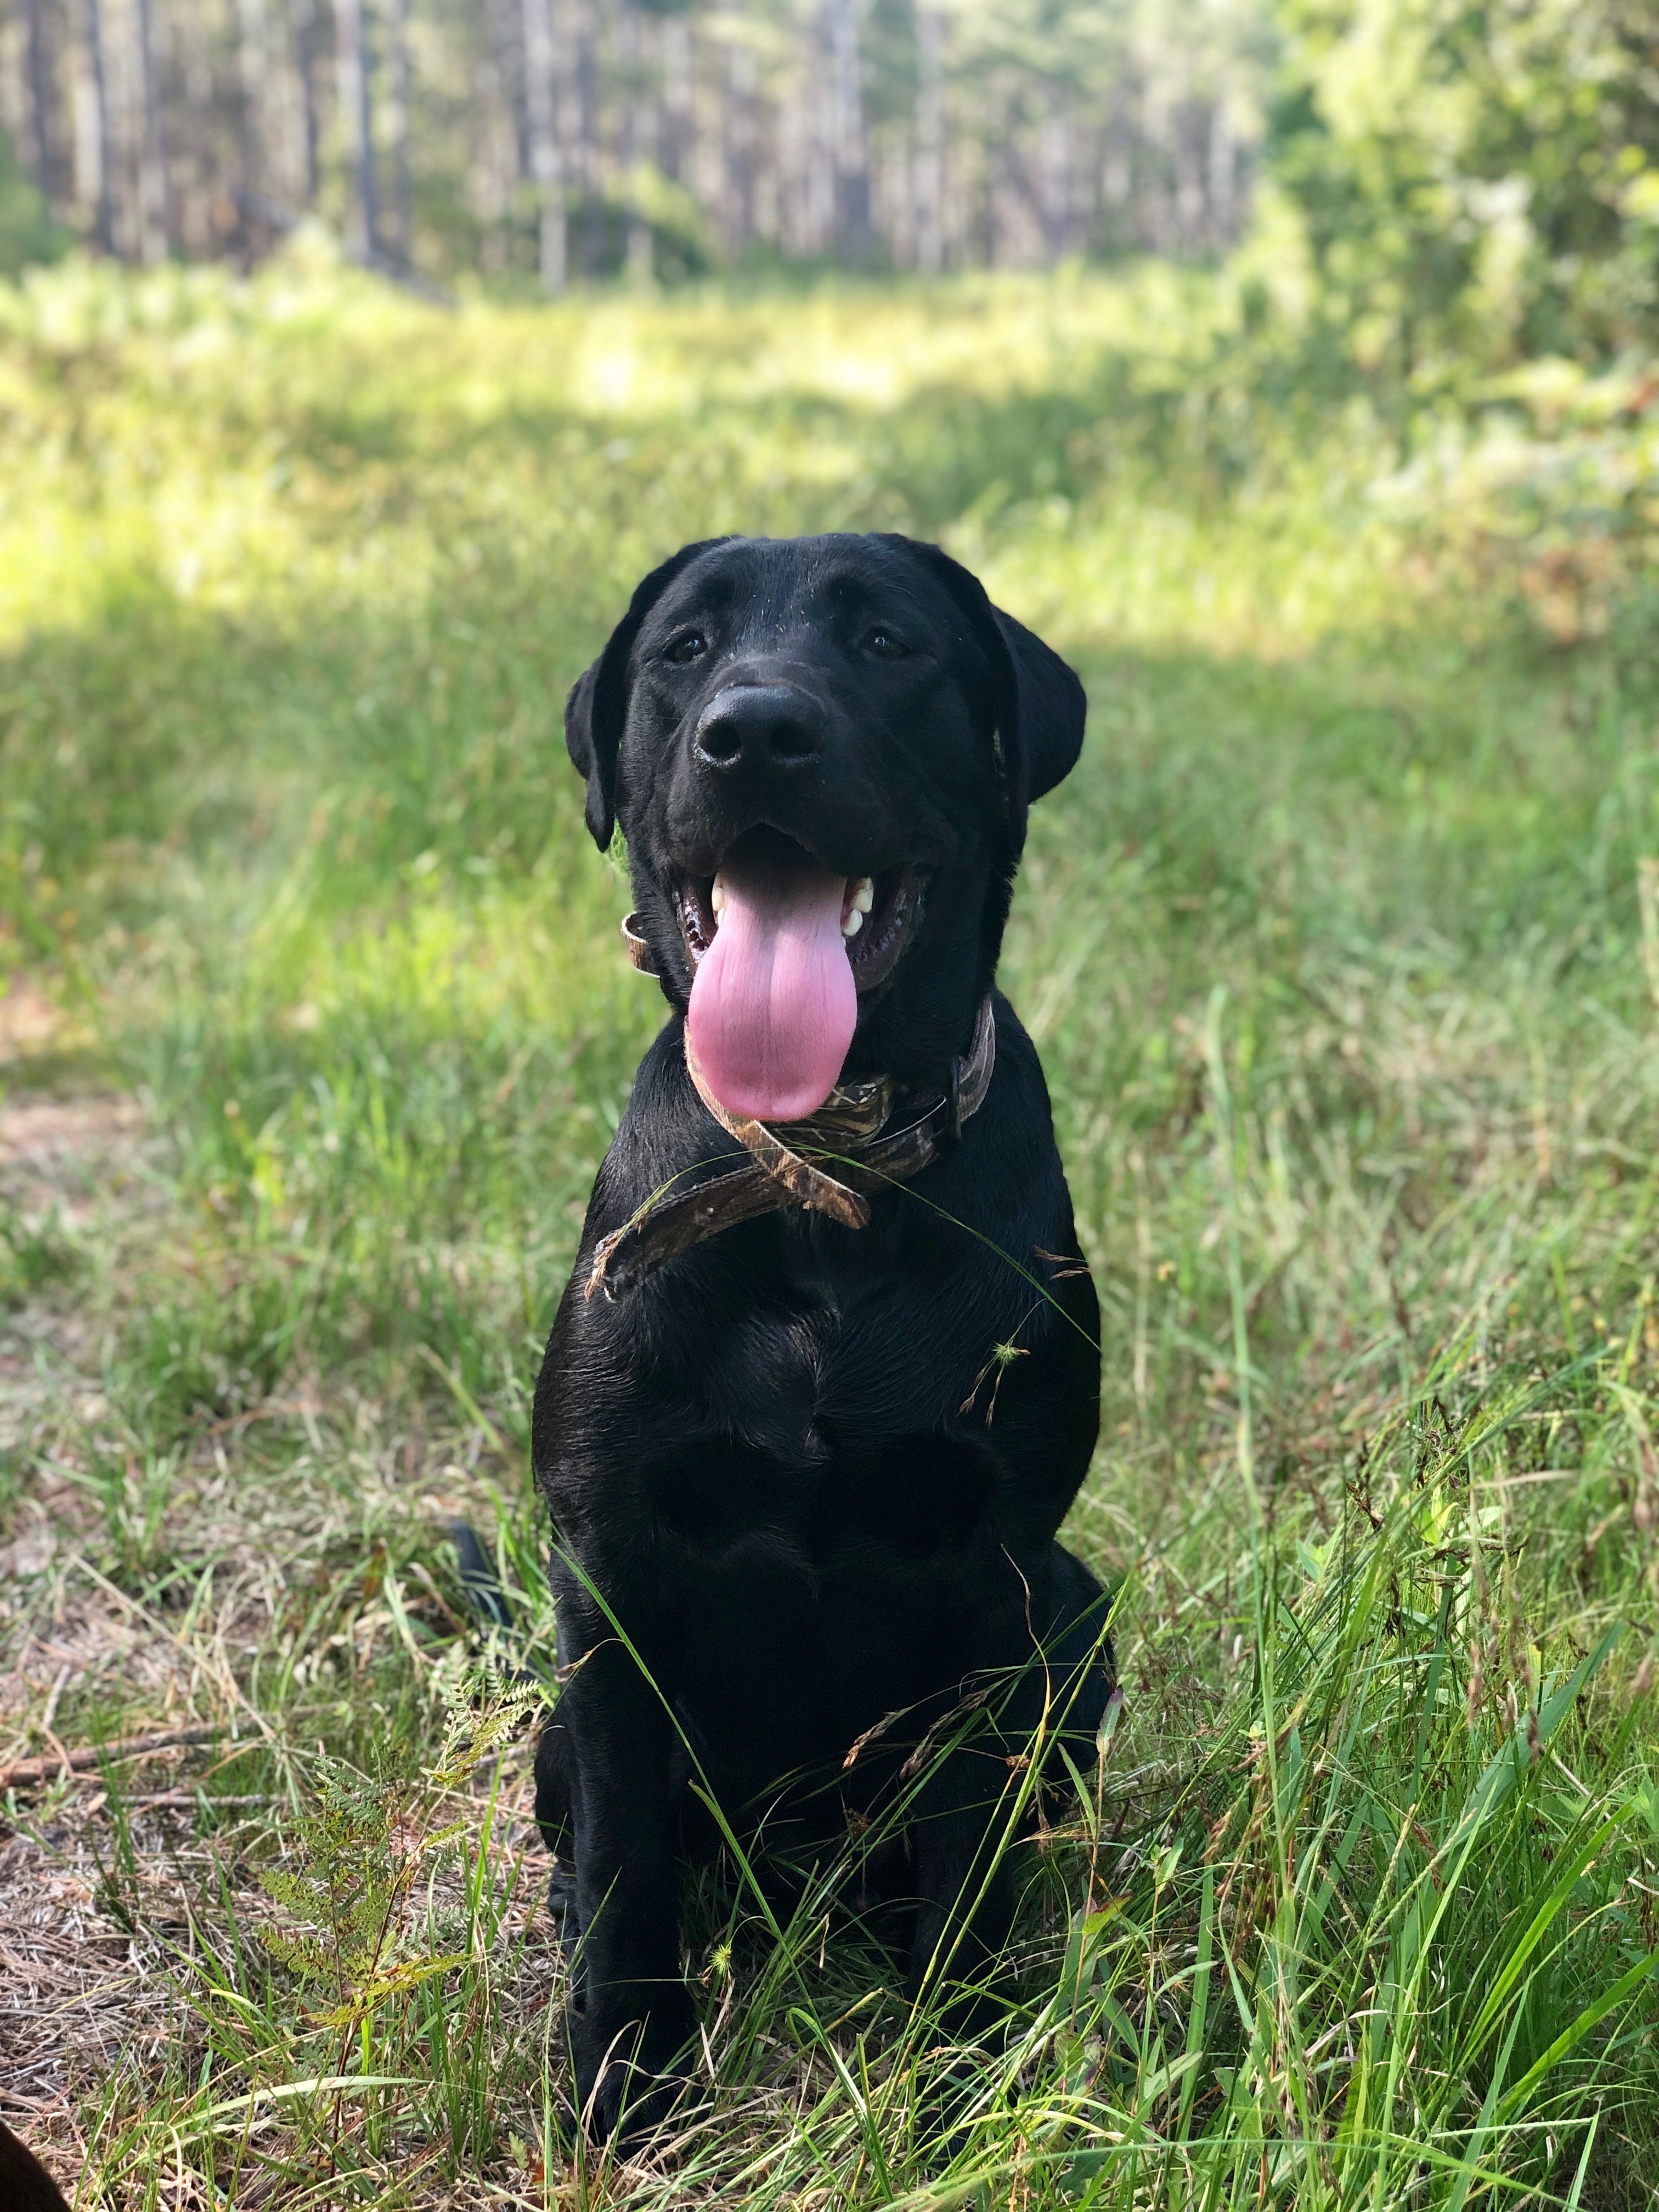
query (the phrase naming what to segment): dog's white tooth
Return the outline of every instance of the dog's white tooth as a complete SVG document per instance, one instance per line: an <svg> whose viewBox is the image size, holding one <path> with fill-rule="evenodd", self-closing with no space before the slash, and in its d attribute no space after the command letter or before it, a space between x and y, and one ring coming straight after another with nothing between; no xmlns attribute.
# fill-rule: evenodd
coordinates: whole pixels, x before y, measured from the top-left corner
<svg viewBox="0 0 1659 2212"><path fill-rule="evenodd" d="M711 893L711 906L714 915L718 919L722 913L726 903L726 893L722 879L718 876L714 880Z"/></svg>
<svg viewBox="0 0 1659 2212"><path fill-rule="evenodd" d="M856 935L863 925L864 913L855 907L843 916L841 927L844 939L850 939Z"/></svg>
<svg viewBox="0 0 1659 2212"><path fill-rule="evenodd" d="M868 876L858 879L853 887L851 902L853 908L861 915L868 915L872 908L874 897L873 880Z"/></svg>

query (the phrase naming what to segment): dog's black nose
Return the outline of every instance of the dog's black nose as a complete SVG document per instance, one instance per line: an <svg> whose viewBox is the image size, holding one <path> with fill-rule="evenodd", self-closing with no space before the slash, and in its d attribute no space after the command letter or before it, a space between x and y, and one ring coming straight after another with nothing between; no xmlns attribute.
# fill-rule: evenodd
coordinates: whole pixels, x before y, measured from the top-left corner
<svg viewBox="0 0 1659 2212"><path fill-rule="evenodd" d="M697 722L695 747L701 762L726 770L741 765L792 767L814 759L819 751L819 737L811 704L790 687L777 685L731 685L723 690L705 707Z"/></svg>

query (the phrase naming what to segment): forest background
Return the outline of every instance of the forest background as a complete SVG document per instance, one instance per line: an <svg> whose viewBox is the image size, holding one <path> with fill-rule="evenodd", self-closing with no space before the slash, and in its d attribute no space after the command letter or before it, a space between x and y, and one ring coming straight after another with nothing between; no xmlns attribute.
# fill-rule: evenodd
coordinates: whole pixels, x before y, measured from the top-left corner
<svg viewBox="0 0 1659 2212"><path fill-rule="evenodd" d="M0 191L0 267L52 254L77 236L131 262L231 256L251 266L310 216L330 223L356 260L432 286L518 277L556 291L572 276L673 276L779 261L934 270L1145 252L1196 258L1225 252L1264 218L1292 217L1320 317L1344 331L1368 368L1395 348L1408 375L1449 346L1485 365L1517 355L1618 350L1655 313L1655 230L1659 228L1659 20L1645 0L751 0L723 7L635 0L11 0L0 28L0 125L14 147L14 171Z"/></svg>

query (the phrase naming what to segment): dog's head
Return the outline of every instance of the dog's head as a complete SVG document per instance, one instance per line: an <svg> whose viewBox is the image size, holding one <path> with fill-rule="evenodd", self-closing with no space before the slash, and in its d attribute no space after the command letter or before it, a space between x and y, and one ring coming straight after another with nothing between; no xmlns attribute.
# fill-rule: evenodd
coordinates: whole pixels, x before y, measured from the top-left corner
<svg viewBox="0 0 1659 2212"><path fill-rule="evenodd" d="M1057 784L1076 761L1084 733L1085 694L1070 669L1032 634L991 605L979 581L937 548L890 534L792 540L727 538L688 546L644 580L601 656L574 687L565 714L568 750L586 781L586 822L602 849L622 824L641 925L670 1000L684 1011L706 1081L729 1109L772 1121L796 1119L819 1106L840 1077L885 1069L904 1084L940 1081L994 972L1030 801Z"/></svg>

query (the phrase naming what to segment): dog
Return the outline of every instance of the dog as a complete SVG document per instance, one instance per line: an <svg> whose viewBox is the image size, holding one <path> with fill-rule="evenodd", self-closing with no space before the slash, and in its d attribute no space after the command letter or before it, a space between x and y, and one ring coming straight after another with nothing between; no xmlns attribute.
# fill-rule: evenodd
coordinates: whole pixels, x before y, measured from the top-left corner
<svg viewBox="0 0 1659 2212"><path fill-rule="evenodd" d="M67 2202L54 2179L31 2150L4 2124L0 2121L0 2204L9 2212L70 2212Z"/></svg>
<svg viewBox="0 0 1659 2212"><path fill-rule="evenodd" d="M1098 1304L1078 1242L1037 1054L994 981L1030 805L1070 771L1084 738L1085 696L1073 672L940 549L891 534L782 540L732 538L690 544L647 576L567 704L566 738L599 848L621 826L635 902L623 939L670 1005L597 1178L574 1271L551 1328L532 1413L534 1473L551 1513L561 1696L537 1747L537 1809L574 1953L568 2023L580 2111L594 2136L654 2126L682 2087L696 2017L679 1960L680 1872L707 1804L777 1861L832 1850L908 1787L898 1881L914 1907L907 1989L940 1991L951 2033L988 2033L1013 1896L1000 1842L1034 1732L1050 1772L1088 1766L1113 1683L1102 1586L1054 1538L1089 1464L1098 1430Z"/></svg>

